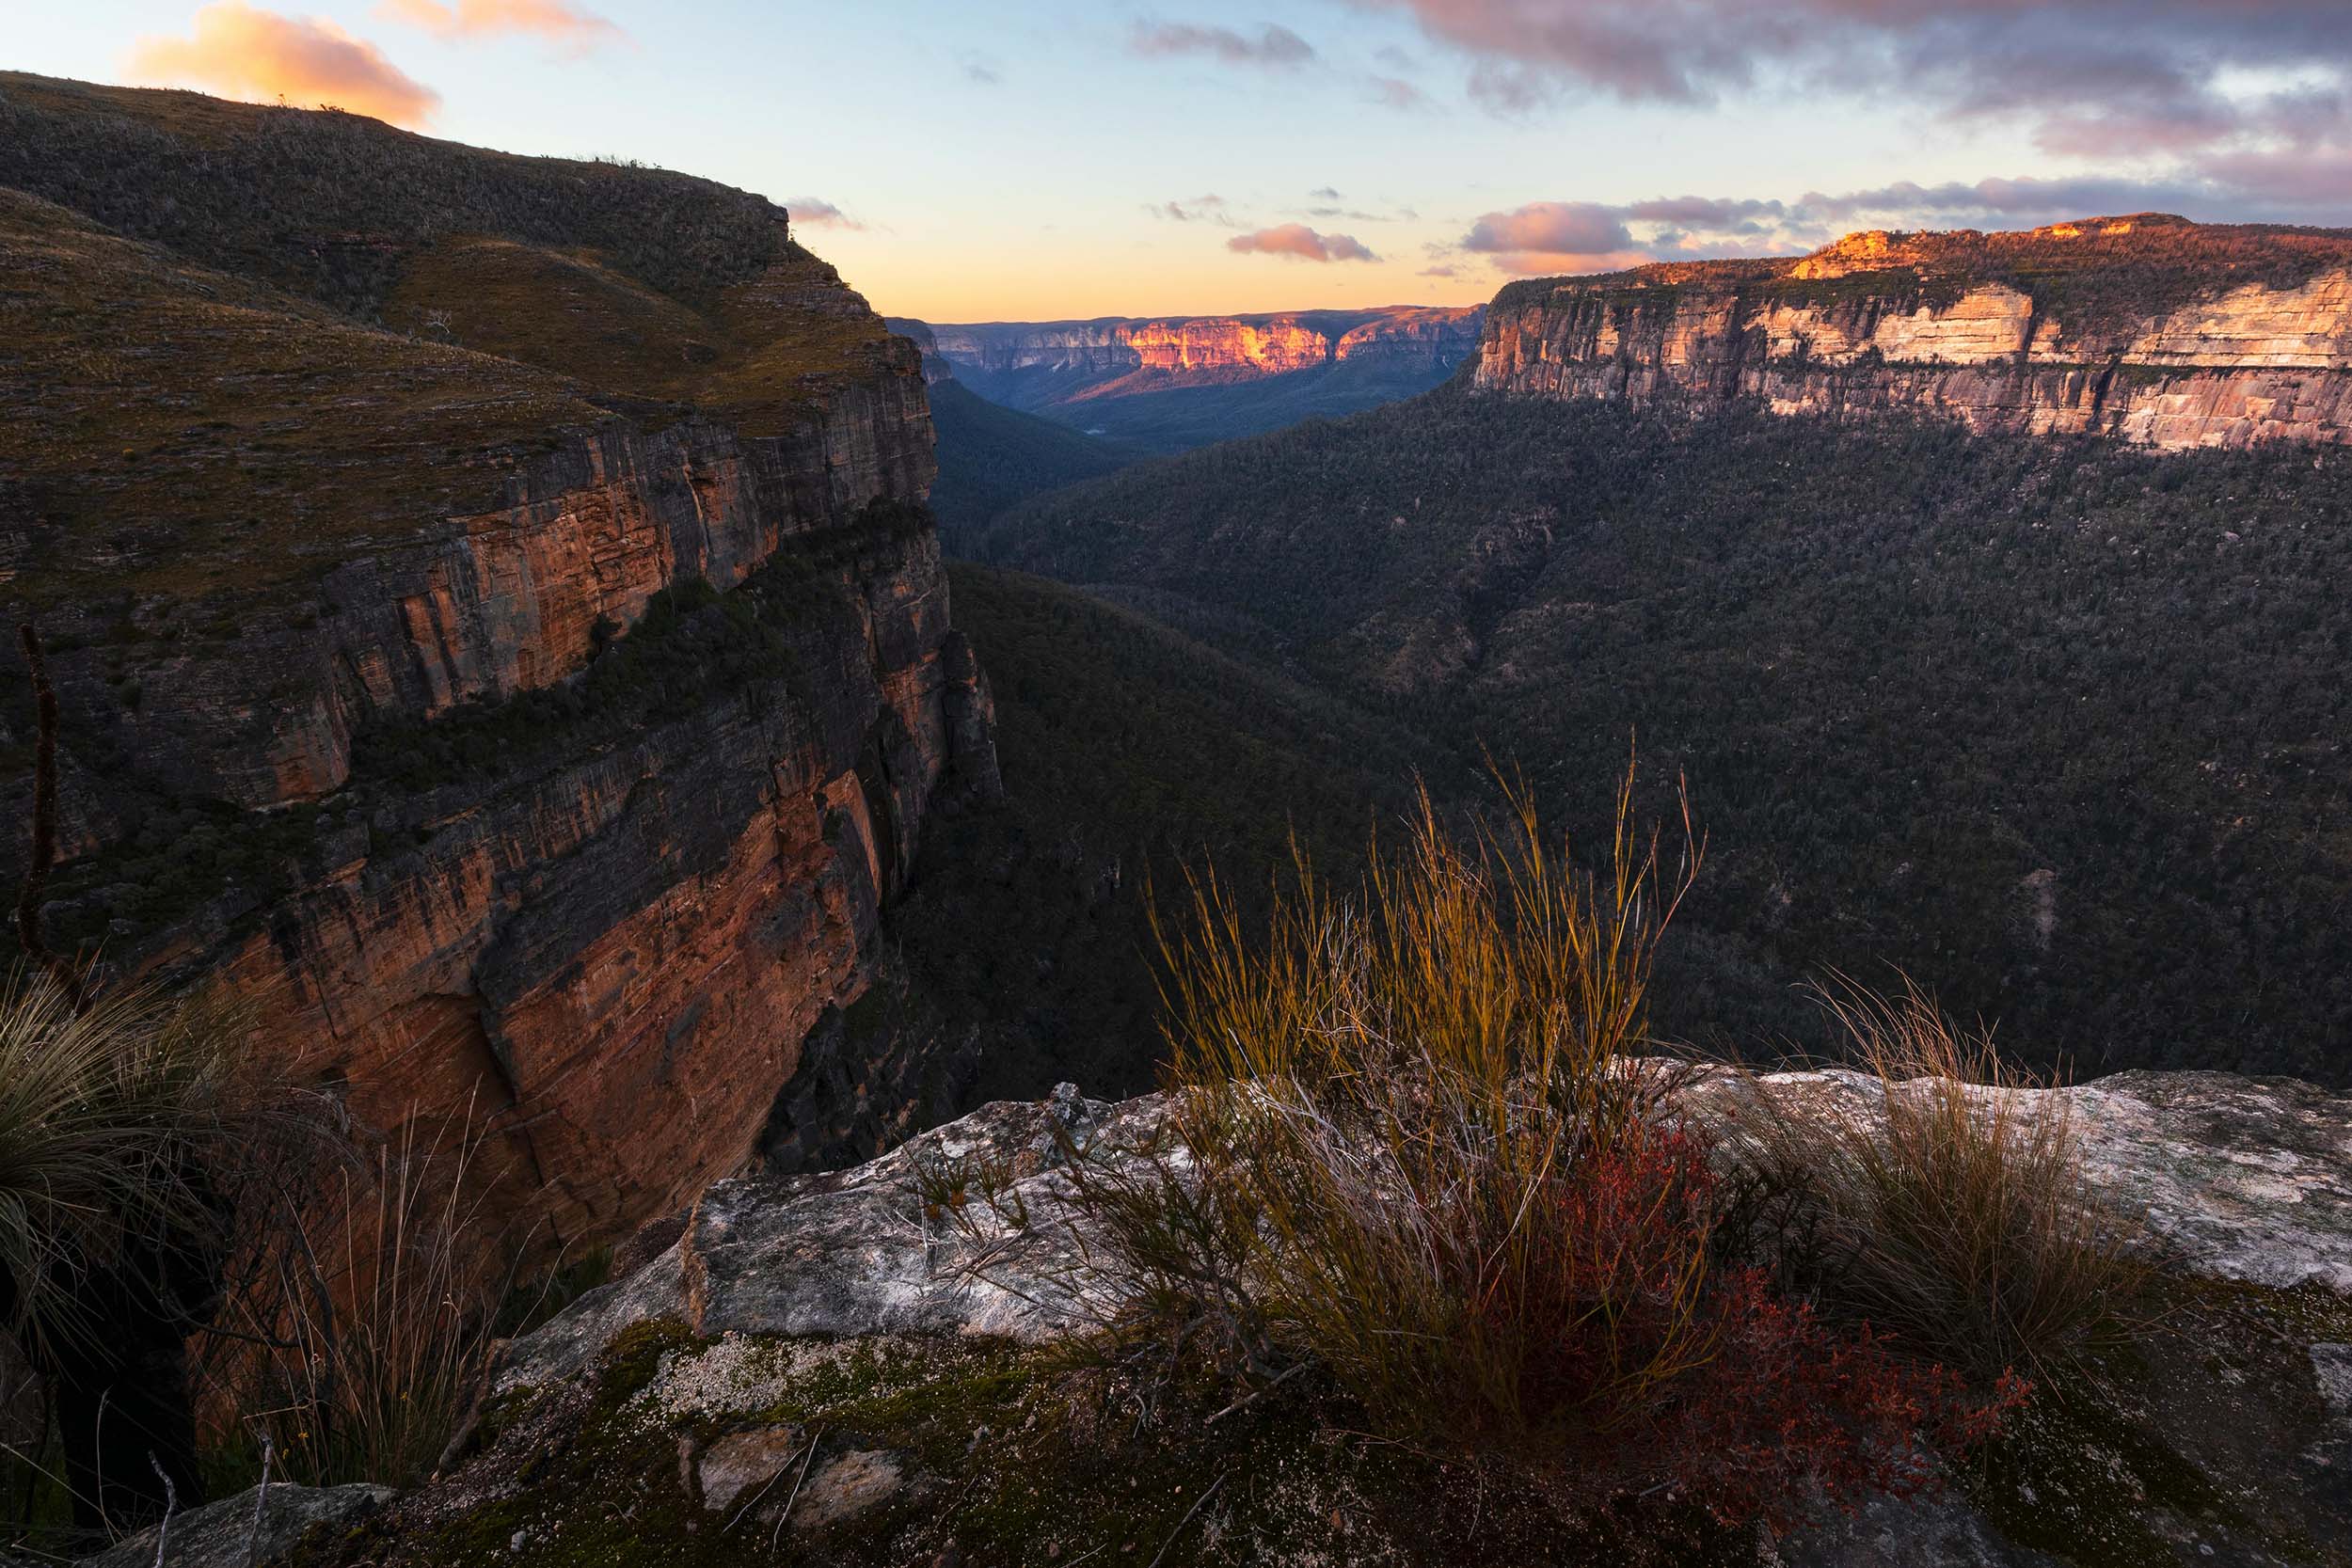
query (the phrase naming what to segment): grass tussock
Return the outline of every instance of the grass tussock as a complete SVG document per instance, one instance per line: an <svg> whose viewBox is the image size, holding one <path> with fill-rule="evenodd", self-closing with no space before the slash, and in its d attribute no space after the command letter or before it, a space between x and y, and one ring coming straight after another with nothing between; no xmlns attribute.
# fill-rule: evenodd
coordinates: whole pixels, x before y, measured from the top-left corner
<svg viewBox="0 0 2352 1568"><path fill-rule="evenodd" d="M2058 1085L2005 1060L1987 1029L1960 1026L1915 982L1887 996L1841 978L1821 996L1865 1081L1858 1095L1817 1099L1745 1081L1734 1127L1743 1159L1793 1196L1804 1218L1819 1291L1847 1315L1864 1317L1946 1360L1985 1376L2011 1366L2037 1369L2068 1356L2137 1293L2146 1273L2134 1255L2136 1219L2090 1186L2067 1096L2050 1091Z"/></svg>
<svg viewBox="0 0 2352 1568"><path fill-rule="evenodd" d="M1821 1503L1930 1485L1937 1456L1971 1447L2023 1396L2013 1380L1977 1389L1869 1328L1834 1323L1725 1243L1735 1192L1717 1175L1709 1135L1676 1109L1680 1074L1655 1055L1645 1006L1660 942L1702 858L1687 821L1677 855L1633 827L1629 772L1612 832L1589 865L1546 836L1522 795L1502 823L1456 839L1425 800L1396 854L1380 854L1360 890L1335 889L1304 865L1261 931L1212 879L1195 882L1189 920L1165 927L1173 1150L1124 1165L1072 1149L1071 1188L1101 1240L1085 1263L1091 1282L1111 1281L1105 1343L1128 1360L1206 1367L1252 1401L1303 1371L1349 1411L1332 1418L1575 1503L1658 1497L1725 1523L1789 1523ZM970 1194L940 1190L933 1207L965 1212Z"/></svg>
<svg viewBox="0 0 2352 1568"><path fill-rule="evenodd" d="M205 1407L217 1465L244 1479L267 1447L277 1475L313 1485L365 1481L405 1486L429 1477L469 1420L501 1338L540 1322L581 1285L599 1282L573 1266L523 1279L522 1260L538 1256L536 1226L493 1212L476 1167L492 1134L469 1103L437 1118L413 1113L395 1133L363 1149L346 1133L330 1145L282 1148L248 1213L204 1370Z"/></svg>
<svg viewBox="0 0 2352 1568"><path fill-rule="evenodd" d="M268 1477L322 1485L359 1480L406 1485L431 1475L477 1401L498 1338L529 1327L600 1276L601 1255L519 1285L518 1260L543 1256L529 1224L493 1223L474 1166L489 1132L465 1107L442 1118L412 1115L393 1136L372 1143L337 1115L331 1098L288 1088L247 1048L250 1019L214 996L176 999L140 988L103 992L81 1008L50 977L21 968L0 985L0 1344L18 1352L0 1442L0 1539L38 1539L72 1554L145 1523L167 1506L134 1462L151 1448L180 1505Z"/></svg>
<svg viewBox="0 0 2352 1568"><path fill-rule="evenodd" d="M103 995L84 1011L48 976L20 966L0 984L0 1284L7 1287L0 1330L35 1344L87 1331L72 1284L77 1277L160 1237L209 1235L218 1221L200 1174L232 1126L238 1022L230 1010L204 1000L175 1005L151 990L126 990Z"/></svg>
<svg viewBox="0 0 2352 1568"><path fill-rule="evenodd" d="M1370 1406L1417 1425L1426 1417L1481 1442L1567 1424L1613 1426L1653 1385L1707 1357L1709 1336L1696 1307L1705 1270L1704 1232L1643 1222L1691 1201L1690 1184L1658 1117L1659 1081L1621 1066L1643 1037L1643 1001L1658 939L1696 866L1696 845L1670 881L1622 811L1602 876L1581 876L1525 808L1504 828L1462 844L1445 832L1425 799L1399 856L1375 859L1359 900L1301 870L1297 892L1277 902L1262 937L1214 881L1198 885L1190 927L1168 935L1170 1084L1187 1091L1184 1138L1216 1187L1247 1206L1252 1274L1265 1280L1267 1312ZM1539 1302L1593 1332L1588 1375L1567 1379L1549 1363L1557 1336ZM1610 1215L1591 1212L1613 1181L1617 1180Z"/></svg>

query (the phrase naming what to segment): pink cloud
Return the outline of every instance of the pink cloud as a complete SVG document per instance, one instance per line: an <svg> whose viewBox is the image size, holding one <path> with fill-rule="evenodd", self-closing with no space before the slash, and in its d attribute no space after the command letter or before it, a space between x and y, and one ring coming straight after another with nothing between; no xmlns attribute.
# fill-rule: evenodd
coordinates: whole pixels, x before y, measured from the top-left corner
<svg viewBox="0 0 2352 1568"><path fill-rule="evenodd" d="M803 227L839 229L849 230L863 230L866 225L852 218L834 203L811 197L787 198L784 204L793 224Z"/></svg>
<svg viewBox="0 0 2352 1568"><path fill-rule="evenodd" d="M1462 242L1462 249L1486 254L1548 253L1558 255L1593 255L1629 250L1634 243L1618 210L1597 203L1578 201L1535 201L1507 212L1494 212L1481 215Z"/></svg>
<svg viewBox="0 0 2352 1568"><path fill-rule="evenodd" d="M198 87L228 97L264 103L282 101L299 107L330 105L412 128L426 123L439 105L439 95L401 71L375 47L323 19L286 17L232 0L218 0L195 13L191 38L145 37L135 43L127 69L134 79L150 84Z"/></svg>
<svg viewBox="0 0 2352 1568"><path fill-rule="evenodd" d="M1375 261L1377 257L1352 236L1342 234L1324 235L1303 224L1288 223L1236 236L1227 242L1228 248L1237 253L1273 255L1319 262L1352 261Z"/></svg>
<svg viewBox="0 0 2352 1568"><path fill-rule="evenodd" d="M559 0L385 0L376 14L448 38L488 36L508 33L529 34L584 48L623 36L620 29L606 19Z"/></svg>

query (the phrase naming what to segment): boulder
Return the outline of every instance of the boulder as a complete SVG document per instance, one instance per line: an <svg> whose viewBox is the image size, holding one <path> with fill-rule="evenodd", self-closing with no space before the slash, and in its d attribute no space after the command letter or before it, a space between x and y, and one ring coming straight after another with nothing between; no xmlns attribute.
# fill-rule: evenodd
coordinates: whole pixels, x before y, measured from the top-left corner
<svg viewBox="0 0 2352 1568"><path fill-rule="evenodd" d="M105 1551L81 1560L76 1568L151 1568L160 1561L164 1568L262 1568L281 1559L316 1526L347 1527L373 1513L394 1496L390 1488L366 1484L314 1487L279 1483L269 1486L262 1507L256 1510L258 1487L207 1505L121 1541Z"/></svg>

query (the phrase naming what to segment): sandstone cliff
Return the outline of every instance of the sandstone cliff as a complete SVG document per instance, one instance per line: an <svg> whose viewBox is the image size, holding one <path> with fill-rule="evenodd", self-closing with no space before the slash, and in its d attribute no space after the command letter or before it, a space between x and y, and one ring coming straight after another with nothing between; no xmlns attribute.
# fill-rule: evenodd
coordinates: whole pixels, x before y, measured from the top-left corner
<svg viewBox="0 0 2352 1568"><path fill-rule="evenodd" d="M1224 317L1110 318L1085 322L907 325L927 334L939 367L991 401L1167 451L1275 427L1314 415L1338 416L1424 390L1441 381L1475 350L1486 308L1397 307Z"/></svg>
<svg viewBox="0 0 2352 1568"><path fill-rule="evenodd" d="M1081 396L1117 395L1125 375L1155 375L1193 384L1281 374L1343 360L1390 358L1450 370L1476 343L1484 308L1400 307L1371 311L1324 311L1249 316L1096 320L1083 323L933 325L930 328L940 356L960 369L997 375L1014 372L1087 372L1111 378L1089 386Z"/></svg>
<svg viewBox="0 0 2352 1568"><path fill-rule="evenodd" d="M2277 438L2337 442L2352 439L2352 231L2198 225L2161 214L2137 214L2008 233L1857 233L1802 260L1655 265L1612 275L1515 283L1500 293L1487 316L1474 384L1481 388L1548 398L1761 398L1777 411L1847 415L1904 408L1950 415L1979 430L2105 434L2160 448L2231 447Z"/></svg>
<svg viewBox="0 0 2352 1568"><path fill-rule="evenodd" d="M370 1130L471 1115L500 1165L549 1196L558 1236L616 1236L767 1148L783 1163L871 1150L915 1104L923 1063L806 1058L851 1049L833 1021L873 979L878 910L900 886L941 790L994 788L988 696L970 649L954 631L924 497L934 468L918 359L759 199L651 171L511 159L405 136L369 121L8 78L0 111L55 162L18 169L56 198L0 188L0 292L18 309L0 398L22 413L0 437L0 571L11 611L39 625L62 699L66 850L46 913L52 944L99 950L114 972L221 977L252 1005L286 1074L333 1088ZM388 178L364 274L308 274L314 248L298 233L272 251L228 222L249 180L299 187L327 166L358 184L414 159L490 232L451 233L404 214L408 184ZM198 115L213 176L176 186L182 250L116 232L67 198L179 179ZM24 801L30 714L13 675L0 718L0 792ZM648 221L672 214L672 253L551 242L635 231L630 204ZM813 1064L872 1087L871 1101L798 1089ZM8 886L25 851L14 835L0 852Z"/></svg>

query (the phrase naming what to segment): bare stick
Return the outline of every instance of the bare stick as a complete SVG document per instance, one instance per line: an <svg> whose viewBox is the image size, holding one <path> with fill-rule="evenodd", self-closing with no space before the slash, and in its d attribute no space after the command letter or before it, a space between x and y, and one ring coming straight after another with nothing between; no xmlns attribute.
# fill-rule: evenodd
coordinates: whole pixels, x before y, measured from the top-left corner
<svg viewBox="0 0 2352 1568"><path fill-rule="evenodd" d="M252 1520L249 1528L246 1555L247 1568L253 1568L258 1560L259 1543L269 1486L271 1464L274 1454L274 1438L264 1435L261 1476Z"/></svg>
<svg viewBox="0 0 2352 1568"><path fill-rule="evenodd" d="M780 1539L782 1529L789 1516L821 1438L822 1433L821 1427L812 1438L794 1487L771 1531L771 1549L772 1554Z"/></svg>
<svg viewBox="0 0 2352 1568"><path fill-rule="evenodd" d="M1164 1542L1162 1546L1148 1568L1158 1568L1176 1540L1192 1519L1217 1491L1232 1472L1221 1473L1200 1495Z"/></svg>
<svg viewBox="0 0 2352 1568"><path fill-rule="evenodd" d="M1308 1363L1302 1361L1282 1371L1270 1382L1239 1399L1208 1418L1203 1424L1210 1425L1254 1403L1283 1383L1306 1369Z"/></svg>
<svg viewBox="0 0 2352 1568"><path fill-rule="evenodd" d="M169 1476L164 1469L152 1449L148 1454L151 1469L165 1484L167 1496L167 1512L159 1527L154 1568L164 1568L169 1528L176 1510L176 1486Z"/></svg>

